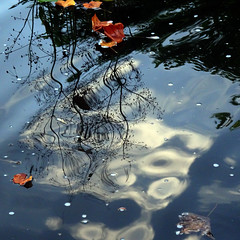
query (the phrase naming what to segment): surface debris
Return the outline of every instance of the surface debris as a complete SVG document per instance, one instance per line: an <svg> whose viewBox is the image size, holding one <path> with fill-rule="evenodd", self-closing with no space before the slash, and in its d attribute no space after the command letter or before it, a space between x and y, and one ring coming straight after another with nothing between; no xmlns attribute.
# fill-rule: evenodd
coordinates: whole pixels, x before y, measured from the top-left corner
<svg viewBox="0 0 240 240"><path fill-rule="evenodd" d="M199 215L192 213L185 212L180 215L179 216L180 221L177 225L177 226L181 230L176 232L177 235L188 234L196 232L201 232L201 235L204 236L204 235L210 238L211 239L215 239L211 231L210 221L209 217L207 217Z"/></svg>

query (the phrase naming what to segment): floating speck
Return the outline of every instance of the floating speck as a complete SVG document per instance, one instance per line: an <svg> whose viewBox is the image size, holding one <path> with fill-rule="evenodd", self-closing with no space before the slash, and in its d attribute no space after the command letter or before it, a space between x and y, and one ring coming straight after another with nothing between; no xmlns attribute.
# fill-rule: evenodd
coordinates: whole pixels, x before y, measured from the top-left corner
<svg viewBox="0 0 240 240"><path fill-rule="evenodd" d="M123 212L127 210L125 207L121 207L117 209L119 210L117 211Z"/></svg>
<svg viewBox="0 0 240 240"><path fill-rule="evenodd" d="M110 176L117 176L117 173L111 173Z"/></svg>
<svg viewBox="0 0 240 240"><path fill-rule="evenodd" d="M234 169L236 167L232 166L231 165L230 169Z"/></svg>
<svg viewBox="0 0 240 240"><path fill-rule="evenodd" d="M86 218L88 216L86 214L82 214L82 218Z"/></svg>
<svg viewBox="0 0 240 240"><path fill-rule="evenodd" d="M196 152L193 152L193 155L196 155Z"/></svg>
<svg viewBox="0 0 240 240"><path fill-rule="evenodd" d="M169 22L169 25L173 25L173 23L171 22Z"/></svg>
<svg viewBox="0 0 240 240"><path fill-rule="evenodd" d="M229 174L230 177L233 177L235 175L233 174Z"/></svg>
<svg viewBox="0 0 240 240"><path fill-rule="evenodd" d="M32 156L35 156L35 153L33 151Z"/></svg>
<svg viewBox="0 0 240 240"><path fill-rule="evenodd" d="M13 125L9 125L9 128L13 128Z"/></svg>
<svg viewBox="0 0 240 240"><path fill-rule="evenodd" d="M173 84L174 83L170 82L169 81L168 86L173 86Z"/></svg>
<svg viewBox="0 0 240 240"><path fill-rule="evenodd" d="M151 32L151 35L155 35L155 33L153 32Z"/></svg>
<svg viewBox="0 0 240 240"><path fill-rule="evenodd" d="M196 106L202 106L202 103L196 103Z"/></svg>
<svg viewBox="0 0 240 240"><path fill-rule="evenodd" d="M70 75L66 72L63 74L66 76Z"/></svg>
<svg viewBox="0 0 240 240"><path fill-rule="evenodd" d="M58 88L54 88L54 91L58 91L59 89Z"/></svg>
<svg viewBox="0 0 240 240"><path fill-rule="evenodd" d="M196 28L195 31L196 32L200 32L202 30L200 28Z"/></svg>
<svg viewBox="0 0 240 240"><path fill-rule="evenodd" d="M224 57L228 58L231 58L231 55L229 54Z"/></svg>
<svg viewBox="0 0 240 240"><path fill-rule="evenodd" d="M194 18L197 18L199 16L196 14L195 13Z"/></svg>
<svg viewBox="0 0 240 240"><path fill-rule="evenodd" d="M58 236L62 236L62 232L61 234L59 231Z"/></svg>
<svg viewBox="0 0 240 240"><path fill-rule="evenodd" d="M20 151L23 153L24 153L24 150Z"/></svg>
<svg viewBox="0 0 240 240"><path fill-rule="evenodd" d="M9 157L6 155L5 154L4 159L7 159Z"/></svg>
<svg viewBox="0 0 240 240"><path fill-rule="evenodd" d="M145 38L150 39L157 40L161 38L158 36L149 36L151 37L147 37Z"/></svg>
<svg viewBox="0 0 240 240"><path fill-rule="evenodd" d="M176 103L181 104L182 104L182 101L181 100Z"/></svg>
<svg viewBox="0 0 240 240"><path fill-rule="evenodd" d="M81 223L86 224L90 221L86 219L83 219L81 222Z"/></svg>
<svg viewBox="0 0 240 240"><path fill-rule="evenodd" d="M109 203L107 203L104 205L109 206Z"/></svg>
<svg viewBox="0 0 240 240"><path fill-rule="evenodd" d="M64 205L67 207L71 206L71 203L70 202L66 202Z"/></svg>
<svg viewBox="0 0 240 240"><path fill-rule="evenodd" d="M5 174L3 176L5 177L9 175Z"/></svg>
<svg viewBox="0 0 240 240"><path fill-rule="evenodd" d="M22 79L18 77L17 80L17 81L21 81Z"/></svg>
<svg viewBox="0 0 240 240"><path fill-rule="evenodd" d="M11 215L11 216L15 214L15 212L11 211L10 210L9 215Z"/></svg>
<svg viewBox="0 0 240 240"><path fill-rule="evenodd" d="M4 47L8 46L6 45L8 44L3 44Z"/></svg>
<svg viewBox="0 0 240 240"><path fill-rule="evenodd" d="M213 167L217 168L218 166L219 168L219 164L215 163L214 162Z"/></svg>

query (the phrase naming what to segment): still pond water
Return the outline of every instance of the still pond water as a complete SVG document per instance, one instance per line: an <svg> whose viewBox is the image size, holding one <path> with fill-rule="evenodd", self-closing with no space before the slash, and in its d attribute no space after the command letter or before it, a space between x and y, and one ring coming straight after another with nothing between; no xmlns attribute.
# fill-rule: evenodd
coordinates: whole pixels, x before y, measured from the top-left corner
<svg viewBox="0 0 240 240"><path fill-rule="evenodd" d="M191 212L205 216L217 205L210 216L212 232L216 239L238 240L240 235L240 153L239 149L240 135L240 85L240 25L237 1L206 0L158 1L104 1L99 10L83 9L81 0L74 6L63 9L50 2L8 0L1 2L0 17L0 78L1 82L0 95L0 227L1 240L19 239L56 240L173 240L178 239L195 240L208 237L198 234L176 235L179 213ZM101 48L97 43L104 36L92 31L91 19L95 12L101 21L111 20L115 23L123 22L125 37L122 42L111 49ZM20 186L12 182L13 175L23 173L33 176L32 185Z"/></svg>

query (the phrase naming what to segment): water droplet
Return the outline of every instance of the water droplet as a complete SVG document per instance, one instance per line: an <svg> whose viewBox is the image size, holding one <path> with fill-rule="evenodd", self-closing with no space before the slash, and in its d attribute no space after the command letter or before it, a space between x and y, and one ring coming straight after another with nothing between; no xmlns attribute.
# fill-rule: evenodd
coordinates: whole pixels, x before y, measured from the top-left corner
<svg viewBox="0 0 240 240"><path fill-rule="evenodd" d="M5 154L4 159L7 159L9 157L6 155Z"/></svg>
<svg viewBox="0 0 240 240"><path fill-rule="evenodd" d="M107 203L104 205L109 206L109 203Z"/></svg>
<svg viewBox="0 0 240 240"><path fill-rule="evenodd" d="M235 175L233 174L229 174L230 177L233 177Z"/></svg>
<svg viewBox="0 0 240 240"><path fill-rule="evenodd" d="M13 125L9 125L9 128L13 128Z"/></svg>
<svg viewBox="0 0 240 240"><path fill-rule="evenodd" d="M64 205L67 207L71 206L71 203L70 202L66 202Z"/></svg>
<svg viewBox="0 0 240 240"><path fill-rule="evenodd" d="M173 25L173 23L171 22L169 22L169 25Z"/></svg>
<svg viewBox="0 0 240 240"><path fill-rule="evenodd" d="M63 74L66 76L70 75L66 72Z"/></svg>
<svg viewBox="0 0 240 240"><path fill-rule="evenodd" d="M170 82L169 81L168 86L173 86L173 84L174 83Z"/></svg>
<svg viewBox="0 0 240 240"><path fill-rule="evenodd" d="M30 155L35 156L35 153L34 152Z"/></svg>
<svg viewBox="0 0 240 240"><path fill-rule="evenodd" d="M202 103L196 103L196 106L202 106Z"/></svg>
<svg viewBox="0 0 240 240"><path fill-rule="evenodd" d="M224 57L228 58L231 58L231 55L229 54Z"/></svg>
<svg viewBox="0 0 240 240"><path fill-rule="evenodd" d="M194 18L197 18L199 16L196 14L195 13Z"/></svg>
<svg viewBox="0 0 240 240"><path fill-rule="evenodd" d="M219 164L215 163L214 162L213 167L217 168L218 166L219 168Z"/></svg>
<svg viewBox="0 0 240 240"><path fill-rule="evenodd" d="M125 207L121 207L117 209L119 210L117 211L123 212L127 210Z"/></svg>
<svg viewBox="0 0 240 240"><path fill-rule="evenodd" d="M4 47L8 46L6 45L8 44L3 44Z"/></svg>
<svg viewBox="0 0 240 240"><path fill-rule="evenodd" d="M111 173L110 176L117 176L117 173Z"/></svg>
<svg viewBox="0 0 240 240"><path fill-rule="evenodd" d="M9 175L5 174L3 176L5 177Z"/></svg>
<svg viewBox="0 0 240 240"><path fill-rule="evenodd" d="M54 91L58 91L59 89L58 88L54 88Z"/></svg>
<svg viewBox="0 0 240 240"><path fill-rule="evenodd" d="M82 214L82 218L86 218L88 216L86 214Z"/></svg>
<svg viewBox="0 0 240 240"><path fill-rule="evenodd" d="M86 219L85 219L81 221L81 223L86 224L90 221Z"/></svg>
<svg viewBox="0 0 240 240"><path fill-rule="evenodd" d="M23 153L24 153L24 150L20 151Z"/></svg>
<svg viewBox="0 0 240 240"><path fill-rule="evenodd" d="M10 210L9 215L11 215L11 216L15 214L15 212L11 211Z"/></svg>
<svg viewBox="0 0 240 240"><path fill-rule="evenodd" d="M200 32L202 30L200 28L196 28L195 31L196 32Z"/></svg>

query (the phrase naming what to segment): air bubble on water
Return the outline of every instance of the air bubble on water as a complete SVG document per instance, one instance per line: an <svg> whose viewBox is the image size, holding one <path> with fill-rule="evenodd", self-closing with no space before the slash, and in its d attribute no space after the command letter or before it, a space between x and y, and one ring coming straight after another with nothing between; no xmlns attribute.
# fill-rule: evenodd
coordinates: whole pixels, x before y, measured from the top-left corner
<svg viewBox="0 0 240 240"><path fill-rule="evenodd" d="M35 156L35 153L34 152L30 155Z"/></svg>
<svg viewBox="0 0 240 240"><path fill-rule="evenodd" d="M215 163L214 162L213 167L217 168L218 166L219 168L219 164Z"/></svg>
<svg viewBox="0 0 240 240"><path fill-rule="evenodd" d="M234 169L235 167L234 166L230 166L230 169Z"/></svg>
<svg viewBox="0 0 240 240"><path fill-rule="evenodd" d="M24 150L20 151L23 153L24 153Z"/></svg>
<svg viewBox="0 0 240 240"><path fill-rule="evenodd" d="M193 152L193 155L196 155L196 152Z"/></svg>
<svg viewBox="0 0 240 240"><path fill-rule="evenodd" d="M202 103L196 103L196 106L202 106Z"/></svg>
<svg viewBox="0 0 240 240"><path fill-rule="evenodd" d="M110 176L117 176L117 173L111 173Z"/></svg>
<svg viewBox="0 0 240 240"><path fill-rule="evenodd" d="M3 44L4 47L8 46L6 45L8 44Z"/></svg>
<svg viewBox="0 0 240 240"><path fill-rule="evenodd" d="M10 210L9 215L13 216L15 213L16 212L11 211Z"/></svg>
<svg viewBox="0 0 240 240"><path fill-rule="evenodd" d="M67 207L71 206L71 203L69 202L67 202L63 204Z"/></svg>
<svg viewBox="0 0 240 240"><path fill-rule="evenodd" d="M58 88L54 88L54 91L58 91L59 89Z"/></svg>
<svg viewBox="0 0 240 240"><path fill-rule="evenodd" d="M181 100L176 103L181 104L182 104L182 100Z"/></svg>
<svg viewBox="0 0 240 240"><path fill-rule="evenodd" d="M5 174L3 176L5 177L9 175Z"/></svg>
<svg viewBox="0 0 240 240"><path fill-rule="evenodd" d="M105 203L106 206L109 206L109 203Z"/></svg>
<svg viewBox="0 0 240 240"><path fill-rule="evenodd" d="M168 141L169 139L168 138L164 138L164 141Z"/></svg>
<svg viewBox="0 0 240 240"><path fill-rule="evenodd" d="M13 125L9 125L9 128L13 128Z"/></svg>
<svg viewBox="0 0 240 240"><path fill-rule="evenodd" d="M174 83L170 82L169 81L168 86L173 86L173 84Z"/></svg>
<svg viewBox="0 0 240 240"><path fill-rule="evenodd" d="M165 183L169 181L168 179L164 179L164 181Z"/></svg>
<svg viewBox="0 0 240 240"><path fill-rule="evenodd" d="M228 58L231 58L231 55L229 54L224 57Z"/></svg>
<svg viewBox="0 0 240 240"><path fill-rule="evenodd" d="M5 154L4 159L7 159L9 157L6 155Z"/></svg>
<svg viewBox="0 0 240 240"><path fill-rule="evenodd" d="M183 228L183 225L177 224L177 228Z"/></svg>
<svg viewBox="0 0 240 240"><path fill-rule="evenodd" d="M22 79L18 77L17 80L17 81L21 81Z"/></svg>
<svg viewBox="0 0 240 240"><path fill-rule="evenodd" d="M58 236L62 236L62 232L61 234L59 231Z"/></svg>
<svg viewBox="0 0 240 240"><path fill-rule="evenodd" d="M87 216L87 214L82 214L82 218L86 218Z"/></svg>
<svg viewBox="0 0 240 240"><path fill-rule="evenodd" d="M81 223L86 224L90 221L86 219L83 219L81 222Z"/></svg>
<svg viewBox="0 0 240 240"><path fill-rule="evenodd" d="M173 25L173 23L171 22L169 22L169 25Z"/></svg>
<svg viewBox="0 0 240 240"><path fill-rule="evenodd" d="M229 174L230 177L233 177L235 175L233 174Z"/></svg>
<svg viewBox="0 0 240 240"><path fill-rule="evenodd" d="M196 32L200 32L202 30L200 28L196 28L195 31Z"/></svg>
<svg viewBox="0 0 240 240"><path fill-rule="evenodd" d="M70 74L66 72L65 71L64 75L67 76Z"/></svg>
<svg viewBox="0 0 240 240"><path fill-rule="evenodd" d="M181 235L181 232L180 231L176 231L176 235Z"/></svg>
<svg viewBox="0 0 240 240"><path fill-rule="evenodd" d="M151 32L151 35L155 35L155 33L153 32Z"/></svg>
<svg viewBox="0 0 240 240"><path fill-rule="evenodd" d="M197 18L199 16L196 14L195 13L194 18Z"/></svg>
<svg viewBox="0 0 240 240"><path fill-rule="evenodd" d="M149 54L150 55L155 55L155 52L154 51L150 51Z"/></svg>

